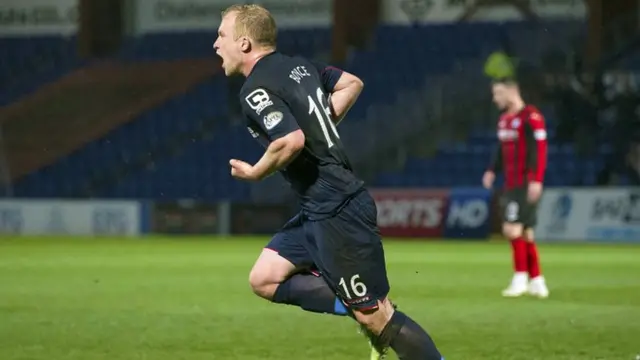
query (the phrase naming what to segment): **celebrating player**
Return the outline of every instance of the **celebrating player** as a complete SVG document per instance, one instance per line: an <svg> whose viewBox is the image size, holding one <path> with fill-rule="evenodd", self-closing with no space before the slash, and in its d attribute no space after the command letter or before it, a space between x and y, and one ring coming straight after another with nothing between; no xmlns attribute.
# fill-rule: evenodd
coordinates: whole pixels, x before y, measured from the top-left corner
<svg viewBox="0 0 640 360"><path fill-rule="evenodd" d="M541 298L548 298L549 292L540 269L538 250L534 241L534 229L537 219L537 204L542 194L543 182L547 160L547 137L544 118L536 107L524 103L516 82L511 80L501 80L492 85L493 100L499 109L503 111L498 123L497 132L499 143L489 169L483 174L483 184L487 189L491 188L495 179L495 172L502 170L505 177L505 191L503 201L503 235L511 241L515 273L509 286L501 293L506 297L518 297L526 293Z"/></svg>
<svg viewBox="0 0 640 360"><path fill-rule="evenodd" d="M386 271L384 253L376 222L377 214L375 203L361 181L353 173L334 123L341 119L357 99L363 86L357 77L335 68L317 64L300 57L289 57L276 52L276 24L270 13L260 5L234 5L224 11L214 48L223 61L222 66L226 75L241 74L247 78L239 94L250 134L266 148L265 155L254 165L237 159L230 160L231 175L240 180L259 181L279 170L298 196L302 211L285 225L262 252L251 271L250 282L256 294L277 303L295 305L309 311L339 314L349 313L368 330L374 345L381 354L390 346L401 359L441 360L441 355L427 333L405 314L396 310L387 298L389 287ZM310 266L317 268L322 277L297 272Z"/></svg>

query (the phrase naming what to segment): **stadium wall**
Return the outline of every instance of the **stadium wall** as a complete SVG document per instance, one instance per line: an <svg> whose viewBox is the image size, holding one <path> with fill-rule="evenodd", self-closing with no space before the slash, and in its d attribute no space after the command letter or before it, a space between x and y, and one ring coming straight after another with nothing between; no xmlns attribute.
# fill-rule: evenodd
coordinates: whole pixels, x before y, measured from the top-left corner
<svg viewBox="0 0 640 360"><path fill-rule="evenodd" d="M32 200L0 200L0 234L12 236L30 235L127 236L133 237L148 234L272 234L297 210L293 206L273 204L267 205L228 203L211 204L191 200L172 202L101 200ZM496 197L486 190L479 188L456 188L452 189L372 189L378 208L378 220L383 236L425 239L488 239L492 231L492 223L499 214L492 211ZM539 222L536 228L537 238L542 241L585 242L640 242L640 188L555 188L546 190L539 207Z"/></svg>
<svg viewBox="0 0 640 360"><path fill-rule="evenodd" d="M210 204L192 200L168 202L87 200L10 200L0 201L0 234L11 235L81 235L136 236L151 233L168 234L270 234L279 229L296 211L296 207L285 204L270 204L266 205L231 203ZM392 189L376 189L372 191L378 205L378 215L383 235L397 237L440 238L487 238L489 233L491 193L483 189L462 189L433 190L417 189L406 190Z"/></svg>
<svg viewBox="0 0 640 360"><path fill-rule="evenodd" d="M129 0L127 7L128 28L131 36L159 32L209 30L216 27L220 17L220 11L235 2L224 0ZM78 27L78 0L5 0L0 3L0 36L63 35L69 36L76 34ZM457 22L468 10L470 2L445 0L411 1L382 0L382 21L387 24L404 25L415 23L432 24ZM255 0L270 9L281 27L308 27L331 26L332 18L332 1L324 0L307 0L302 7L299 0ZM587 13L587 8L583 1L575 0L556 0L552 1L531 1L531 9L539 16L550 19L583 19ZM469 21L516 21L525 19L516 6L506 4L477 7Z"/></svg>

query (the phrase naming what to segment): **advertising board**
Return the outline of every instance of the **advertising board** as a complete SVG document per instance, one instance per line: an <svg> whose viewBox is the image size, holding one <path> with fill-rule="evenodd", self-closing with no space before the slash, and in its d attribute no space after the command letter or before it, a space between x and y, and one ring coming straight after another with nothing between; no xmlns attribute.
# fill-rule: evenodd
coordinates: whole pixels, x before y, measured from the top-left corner
<svg viewBox="0 0 640 360"><path fill-rule="evenodd" d="M0 204L0 234L23 235L83 235L134 236L142 234L148 230L148 213L146 204L133 201L116 201L66 200L62 201L54 200L2 200Z"/></svg>

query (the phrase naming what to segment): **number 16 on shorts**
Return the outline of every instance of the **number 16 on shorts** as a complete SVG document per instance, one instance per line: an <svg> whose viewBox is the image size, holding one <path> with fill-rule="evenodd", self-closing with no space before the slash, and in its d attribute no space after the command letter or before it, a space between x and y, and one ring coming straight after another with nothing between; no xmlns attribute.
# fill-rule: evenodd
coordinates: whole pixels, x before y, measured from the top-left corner
<svg viewBox="0 0 640 360"><path fill-rule="evenodd" d="M351 276L348 280L344 277L341 277L338 284L346 298L345 300L350 304L359 304L368 302L371 300L368 294L368 290L366 285L362 282L359 274Z"/></svg>

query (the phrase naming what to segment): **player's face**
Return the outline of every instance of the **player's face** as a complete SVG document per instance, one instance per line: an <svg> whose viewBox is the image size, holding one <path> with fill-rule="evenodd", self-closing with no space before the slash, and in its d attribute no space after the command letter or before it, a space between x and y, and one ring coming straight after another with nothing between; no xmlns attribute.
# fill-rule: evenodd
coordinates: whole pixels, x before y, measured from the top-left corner
<svg viewBox="0 0 640 360"><path fill-rule="evenodd" d="M242 59L243 57L242 44L244 40L242 37L236 39L235 32L235 24L236 14L230 13L223 18L218 31L218 36L214 44L215 53L222 58L222 66L226 75L228 76L239 73L241 70Z"/></svg>
<svg viewBox="0 0 640 360"><path fill-rule="evenodd" d="M493 97L493 101L500 110L504 110L508 107L510 102L511 94L512 89L507 86L503 84L495 84L492 88Z"/></svg>

